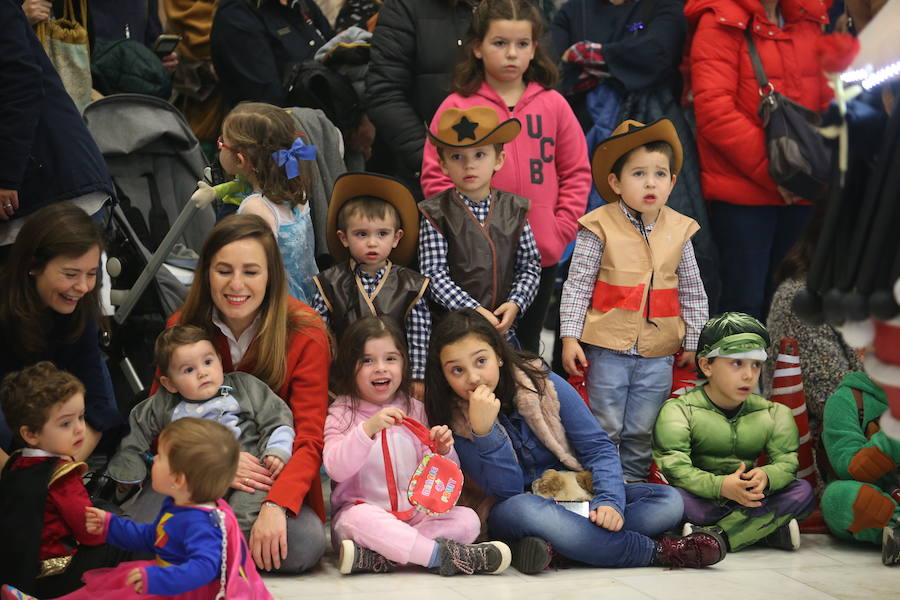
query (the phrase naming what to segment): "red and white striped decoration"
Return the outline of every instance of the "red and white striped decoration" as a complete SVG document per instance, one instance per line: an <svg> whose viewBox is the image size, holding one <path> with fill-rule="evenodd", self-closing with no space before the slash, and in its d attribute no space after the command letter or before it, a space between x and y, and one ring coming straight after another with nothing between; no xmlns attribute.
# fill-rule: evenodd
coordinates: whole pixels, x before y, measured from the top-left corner
<svg viewBox="0 0 900 600"><path fill-rule="evenodd" d="M880 419L880 427L883 432L893 438L900 440L900 316L888 321L874 321L874 352L867 353L864 362L865 369L873 381L884 390L888 400L889 408Z"/></svg>
<svg viewBox="0 0 900 600"><path fill-rule="evenodd" d="M805 479L815 488L818 478L813 458L811 438L802 379L801 364L798 343L795 338L781 338L779 345L779 354L776 359L776 366L773 378L773 387L771 400L788 406L791 410L795 420L799 434L798 465L797 477Z"/></svg>

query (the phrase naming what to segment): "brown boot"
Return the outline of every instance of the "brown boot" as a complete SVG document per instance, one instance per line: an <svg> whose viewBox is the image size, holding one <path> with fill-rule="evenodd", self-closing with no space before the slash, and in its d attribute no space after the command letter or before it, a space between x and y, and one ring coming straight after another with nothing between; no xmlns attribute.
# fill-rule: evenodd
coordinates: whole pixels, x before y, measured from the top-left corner
<svg viewBox="0 0 900 600"><path fill-rule="evenodd" d="M699 568L715 564L724 558L727 550L727 545L723 536L714 530L702 530L688 535L676 538L662 538L656 542L656 549L655 564L676 568Z"/></svg>

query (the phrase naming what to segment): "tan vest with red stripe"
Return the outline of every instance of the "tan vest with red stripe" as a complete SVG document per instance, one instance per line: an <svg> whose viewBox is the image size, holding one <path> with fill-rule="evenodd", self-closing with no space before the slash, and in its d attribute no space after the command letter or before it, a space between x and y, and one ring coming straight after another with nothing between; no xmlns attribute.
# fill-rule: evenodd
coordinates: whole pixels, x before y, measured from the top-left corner
<svg viewBox="0 0 900 600"><path fill-rule="evenodd" d="M680 314L676 269L680 261L684 245L700 228L695 221L667 207L663 207L647 241L626 216L616 202L603 206L578 219L580 224L597 235L604 243L597 280L585 321L581 341L604 348L619 351L627 351L637 343L637 350L642 357L657 357L671 355L678 351L685 334L685 326Z"/></svg>

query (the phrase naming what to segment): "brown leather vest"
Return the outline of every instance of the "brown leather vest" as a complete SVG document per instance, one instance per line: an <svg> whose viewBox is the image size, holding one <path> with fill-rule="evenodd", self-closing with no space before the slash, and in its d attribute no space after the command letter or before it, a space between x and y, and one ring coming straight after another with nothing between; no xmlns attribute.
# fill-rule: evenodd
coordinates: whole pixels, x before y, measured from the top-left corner
<svg viewBox="0 0 900 600"><path fill-rule="evenodd" d="M597 281L586 317L581 340L590 344L617 351L625 351L637 344L638 353L645 358L673 355L680 347L685 334L685 325L681 317L676 270L681 259L684 244L700 229L696 221L664 206L647 240L636 228L615 202L601 207L580 218L579 223L597 235L604 243Z"/></svg>
<svg viewBox="0 0 900 600"><path fill-rule="evenodd" d="M313 280L330 313L329 323L338 341L350 324L365 316L387 315L393 318L402 330L406 330L406 318L417 301L424 295L430 280L417 272L404 267L395 265L388 260L383 276L370 297L354 271L355 262L349 261L334 266L314 276Z"/></svg>
<svg viewBox="0 0 900 600"><path fill-rule="evenodd" d="M520 236L526 222L530 201L522 196L493 189L490 209L482 225L452 187L451 189L418 203L419 211L448 242L447 262L451 279L485 308L493 310L508 298L514 278L516 259Z"/></svg>

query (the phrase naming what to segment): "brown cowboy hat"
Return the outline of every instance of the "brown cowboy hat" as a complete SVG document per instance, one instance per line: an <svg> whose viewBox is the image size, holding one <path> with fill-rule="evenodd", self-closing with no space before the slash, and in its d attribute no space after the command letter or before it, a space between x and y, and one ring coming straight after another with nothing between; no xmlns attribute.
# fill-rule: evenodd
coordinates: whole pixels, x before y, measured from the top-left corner
<svg viewBox="0 0 900 600"><path fill-rule="evenodd" d="M510 142L518 135L521 129L521 124L518 119L512 118L500 123L496 111L492 108L485 106L475 106L467 109L455 108L449 108L442 112L438 121L437 133L433 134L429 129L427 133L429 139L435 146L450 149L458 149L491 145Z"/></svg>
<svg viewBox="0 0 900 600"><path fill-rule="evenodd" d="M415 200L409 189L398 180L388 176L371 173L352 172L340 175L335 181L332 191L327 218L326 238L329 251L337 263L345 261L350 257L348 249L344 247L337 235L339 212L346 202L358 196L368 196L382 199L392 205L399 213L401 227L404 233L397 246L391 252L389 258L395 263L408 266L413 260L417 246L419 227L419 215Z"/></svg>
<svg viewBox="0 0 900 600"><path fill-rule="evenodd" d="M647 125L633 120L626 120L617 126L609 138L600 143L593 152L591 164L594 183L602 198L608 202L616 202L619 197L609 185L608 178L614 164L621 156L634 149L649 143L660 141L668 143L673 149L674 154L672 174L677 175L682 167L683 155L682 146L675 127L669 119L661 118Z"/></svg>

